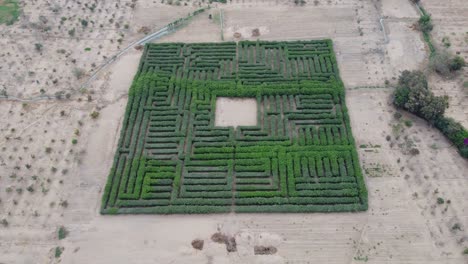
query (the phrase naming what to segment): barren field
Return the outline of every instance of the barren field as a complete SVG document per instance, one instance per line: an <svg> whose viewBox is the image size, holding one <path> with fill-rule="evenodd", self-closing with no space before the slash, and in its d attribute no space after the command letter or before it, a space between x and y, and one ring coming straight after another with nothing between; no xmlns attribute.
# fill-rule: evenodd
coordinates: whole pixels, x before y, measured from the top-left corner
<svg viewBox="0 0 468 264"><path fill-rule="evenodd" d="M139 0L131 7L133 1L99 2L92 8L93 1L68 1L67 5L39 0L32 2L20 1L23 11L19 21L10 26L0 25L0 59L0 90L5 89L9 95L27 97L47 94L54 97L56 92L70 93L70 99L32 102L0 101L0 218L7 220L0 227L0 263L305 263L442 263L465 264L468 259L462 252L468 245L468 164L441 134L422 120L406 113L398 120L394 118L395 109L390 101L394 79L401 70L423 68L428 56L420 33L410 27L418 18L418 12L405 0L372 0L309 1L303 7L284 1L233 1L227 4L216 4L209 12L194 18L188 25L157 42L221 42L221 23L224 41L235 40L234 33L241 33L240 39L252 39L252 30L258 27L261 40L333 39L341 76L347 90L346 101L369 196L369 210L361 213L171 215L100 215L101 197L111 167L128 98L127 93L137 69L141 51L132 50L110 66L84 90L79 87L95 68L128 44L144 36L137 31L143 26L156 30L194 10L194 4L176 6ZM452 0L442 4L437 1L423 0L423 4L435 20L434 39L439 40L448 35L452 44L449 48L467 58L466 41L468 11L465 0ZM451 96L449 114L468 127L467 92L463 85L467 78L467 68L454 82L432 76L430 82L435 92ZM218 231L235 237L238 252L228 253L226 245L213 242L210 237ZM270 255L255 255L255 246L275 247L278 251ZM204 239L203 251L194 249L190 243L195 239ZM56 233L61 225L68 230L67 238L59 240ZM412 157L408 152L411 147L418 147L420 154ZM388 39L387 43L379 21L382 16ZM55 258L56 246L63 248L62 256ZM83 69L84 75L76 78L75 68ZM85 19L90 23L84 28L80 19ZM74 38L67 32L76 27ZM217 18L222 8L223 23ZM42 43L42 49L36 49L35 43ZM405 120L412 120L412 126L405 125Z"/></svg>

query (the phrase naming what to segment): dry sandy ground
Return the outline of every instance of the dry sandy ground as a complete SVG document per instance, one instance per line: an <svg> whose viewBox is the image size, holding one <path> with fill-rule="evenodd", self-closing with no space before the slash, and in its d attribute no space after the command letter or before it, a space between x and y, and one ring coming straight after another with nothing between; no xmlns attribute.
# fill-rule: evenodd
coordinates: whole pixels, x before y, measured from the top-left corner
<svg viewBox="0 0 468 264"><path fill-rule="evenodd" d="M393 116L395 109L388 103L392 88L383 88L385 79L391 80L401 69L421 67L427 55L419 34L408 27L417 19L417 12L404 0L361 1L342 0L296 7L289 3L274 1L246 1L223 5L224 21L224 40L231 40L234 32L242 32L243 36L250 39L251 28L260 28L261 39L309 39L331 37L334 41L341 74L347 88L347 104L369 192L369 211L360 213L320 214L232 214L185 216L178 215L162 216L155 215L103 216L99 215L100 197L112 162L127 98L126 93L136 70L141 53L134 51L123 57L95 82L90 92L75 95L68 101L23 104L0 101L0 216L8 221L8 227L0 226L0 263L256 263L435 263L468 263L468 258L460 253L468 245L468 162L462 159L444 137L421 120L407 115L397 121ZM220 28L216 22L202 15L185 28L161 41L220 41ZM224 246L210 241L211 235L219 230L235 236L238 246L238 253L227 253ZM152 3L139 1L131 23L138 26L138 12L146 13L144 24L158 24L149 11L138 10L138 6ZM265 256L254 255L253 246L274 246L279 250L276 254ZM380 14L387 16L385 24L389 39L386 44L379 22ZM204 250L198 252L189 244L196 238L205 240ZM70 233L63 241L57 239L57 229L63 225ZM26 95L36 93L20 90L26 87L12 83L11 88ZM52 64L38 57L31 58L30 64ZM65 248L61 258L53 258L56 246ZM172 7L162 6L173 13L167 19L183 14ZM419 155L411 156L408 150L415 147L421 151ZM100 116L93 120L89 114L99 110ZM413 121L411 128L404 125L406 118ZM436 203L439 197L445 199L443 204ZM461 229L453 229L456 223Z"/></svg>
<svg viewBox="0 0 468 264"><path fill-rule="evenodd" d="M240 126L253 126L257 125L257 102L255 99L239 98L235 98L217 97L216 100L215 126L231 126L235 127Z"/></svg>

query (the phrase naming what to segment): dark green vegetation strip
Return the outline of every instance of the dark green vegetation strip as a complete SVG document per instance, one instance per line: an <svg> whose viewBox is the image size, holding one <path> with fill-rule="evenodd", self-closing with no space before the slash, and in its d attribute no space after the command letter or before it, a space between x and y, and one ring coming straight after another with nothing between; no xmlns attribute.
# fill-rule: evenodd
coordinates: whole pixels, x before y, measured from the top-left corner
<svg viewBox="0 0 468 264"><path fill-rule="evenodd" d="M296 42L256 42L191 44L175 43L146 45L139 69L129 93L129 98L118 147L102 200L102 214L125 213L218 213L234 211L239 212L325 212L367 210L367 193L352 135L344 95L344 88L340 79L331 40ZM258 126L234 127L214 127L216 97L255 97L258 105Z"/></svg>
<svg viewBox="0 0 468 264"><path fill-rule="evenodd" d="M19 16L19 6L17 0L0 0L0 24L4 24L10 25L14 23L18 18Z"/></svg>

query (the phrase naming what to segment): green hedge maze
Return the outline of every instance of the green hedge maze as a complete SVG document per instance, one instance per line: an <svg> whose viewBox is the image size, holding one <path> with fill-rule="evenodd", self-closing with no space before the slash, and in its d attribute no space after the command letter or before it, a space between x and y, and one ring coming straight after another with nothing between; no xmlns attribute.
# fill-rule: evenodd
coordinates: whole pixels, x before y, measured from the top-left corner
<svg viewBox="0 0 468 264"><path fill-rule="evenodd" d="M342 212L367 210L367 192L361 171L345 103L344 87L340 79L331 39L290 42L240 42L187 44L183 43L147 44L137 74L131 87L117 151L103 196L101 212L105 214L117 214L153 213L160 214L187 213L266 212ZM216 97L231 97L254 98L257 102L257 126L215 127Z"/></svg>

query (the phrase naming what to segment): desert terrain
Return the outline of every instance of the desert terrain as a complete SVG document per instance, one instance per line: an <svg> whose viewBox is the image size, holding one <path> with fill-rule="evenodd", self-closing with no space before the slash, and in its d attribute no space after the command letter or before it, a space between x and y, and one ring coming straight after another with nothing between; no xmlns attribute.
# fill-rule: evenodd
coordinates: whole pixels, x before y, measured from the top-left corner
<svg viewBox="0 0 468 264"><path fill-rule="evenodd" d="M185 26L155 42L216 42L242 39L287 40L331 38L334 42L340 73L347 90L346 101L369 195L369 211L357 213L169 215L99 215L101 197L113 159L130 88L142 51L132 49L106 68L91 82L83 85L96 69L120 50L145 35L138 30L147 26L152 32L208 3L182 1L180 6L153 1L60 1L37 0L32 2L20 1L22 13L18 21L11 26L0 25L0 59L0 89L17 98L29 99L47 95L51 99L23 100L0 99L0 218L5 220L0 227L0 263L304 263L468 263L468 256L462 253L468 246L468 164L442 134L423 120L404 112L400 120L394 117L396 110L390 101L398 73L406 69L425 69L429 55L421 34L411 26L419 19L418 10L407 0L367 0L309 1L300 7L291 1L230 1L226 4L212 3L211 9L193 19ZM467 58L468 8L463 0L451 0L444 4L431 0L423 0L422 5L433 15L435 27L433 34L436 42L448 35L452 44L449 49ZM431 75L430 86L436 93L450 95L449 115L468 126L467 89L462 86L468 77L466 69L452 81ZM211 241L211 235L220 231L235 237L238 252L228 253L225 246ZM274 246L278 251L270 255L255 255L254 246ZM195 250L190 243L195 239L205 240L203 250ZM64 239L58 239L57 232L62 225L68 233ZM417 147L421 154L414 156L408 154L411 147ZM252 37L252 29L259 29L259 37ZM57 246L63 251L59 258L55 256Z"/></svg>

